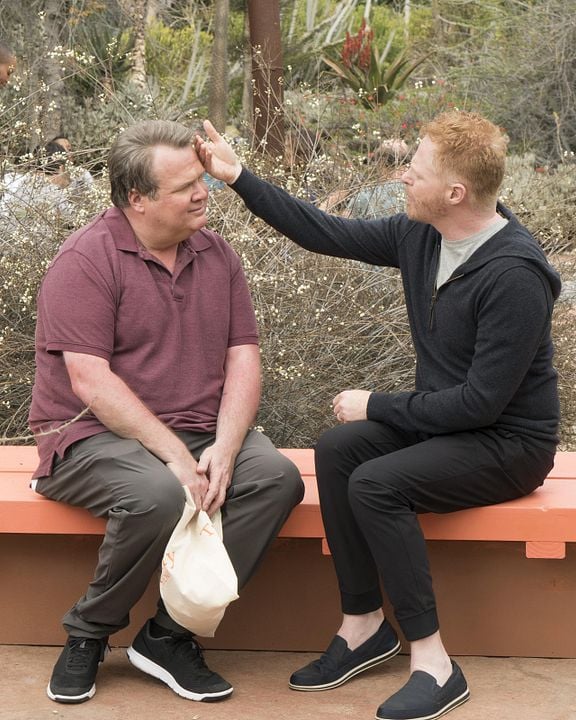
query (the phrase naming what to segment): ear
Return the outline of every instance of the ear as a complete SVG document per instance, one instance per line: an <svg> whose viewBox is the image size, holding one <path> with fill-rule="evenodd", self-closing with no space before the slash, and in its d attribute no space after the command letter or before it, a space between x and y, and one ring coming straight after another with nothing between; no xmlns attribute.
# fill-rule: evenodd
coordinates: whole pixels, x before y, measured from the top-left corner
<svg viewBox="0 0 576 720"><path fill-rule="evenodd" d="M144 213L144 196L140 192L133 188L129 191L128 196L128 200L131 208L139 213Z"/></svg>
<svg viewBox="0 0 576 720"><path fill-rule="evenodd" d="M459 204L466 198L467 194L467 190L466 186L461 183L453 183L450 187L448 202L453 205Z"/></svg>

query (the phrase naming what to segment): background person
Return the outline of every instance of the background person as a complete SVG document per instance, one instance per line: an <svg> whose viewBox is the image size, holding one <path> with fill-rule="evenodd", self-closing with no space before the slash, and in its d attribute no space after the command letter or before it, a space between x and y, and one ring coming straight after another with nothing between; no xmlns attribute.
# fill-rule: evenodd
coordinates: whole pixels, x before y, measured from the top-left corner
<svg viewBox="0 0 576 720"><path fill-rule="evenodd" d="M75 155L69 138L65 135L57 135L50 140L48 144L55 144L62 148L66 155L68 162L68 168L70 175L70 188L71 192L81 191L92 187L94 183L94 179L91 173L85 168L76 166L75 159Z"/></svg>
<svg viewBox="0 0 576 720"><path fill-rule="evenodd" d="M372 219L405 211L405 198L404 185L401 180L401 176L405 171L410 158L410 150L405 141L399 138L382 141L378 148L365 159L365 163L373 168L375 176L366 182L366 187L356 192L349 190L338 190L330 194L326 200L319 205L320 209L331 212L336 212L345 217L360 217L368 219Z"/></svg>
<svg viewBox="0 0 576 720"><path fill-rule="evenodd" d="M11 48L2 40L0 40L0 87L4 87L8 84L10 77L16 68L17 60L16 56Z"/></svg>
<svg viewBox="0 0 576 720"><path fill-rule="evenodd" d="M40 463L35 472L37 492L49 498L83 507L108 520L92 583L62 620L69 637L52 673L47 693L55 702L80 703L94 696L97 667L103 661L109 635L129 625L129 613L159 568L166 544L185 506L182 485L189 485L195 504L211 514L221 507L224 541L242 588L247 582L294 506L303 498L303 484L297 468L274 448L269 438L251 428L260 399L260 363L256 319L239 257L219 235L205 228L208 193L203 179L204 169L192 145L193 133L178 123L158 120L139 123L122 132L111 148L108 165L113 206L66 239L47 272L39 292L36 343L36 375L29 418L35 433L58 428L58 433L37 436ZM201 649L190 633L173 621L160 600L156 615L143 626L127 652L131 662L187 699L213 701L230 696L233 686L206 666ZM86 407L91 411L62 428Z"/></svg>
<svg viewBox="0 0 576 720"><path fill-rule="evenodd" d="M70 193L70 175L66 166L67 158L60 145L51 141L33 153L32 168L23 173L4 175L4 190L0 204L0 220L5 227L14 228L20 225L34 223L38 230L38 243L50 238L52 229L51 223L55 220L62 222L66 227L71 228L77 215L77 208L72 200L78 193ZM12 242L9 236L2 250L9 250Z"/></svg>
<svg viewBox="0 0 576 720"><path fill-rule="evenodd" d="M249 173L208 121L204 125L211 143L198 138L196 146L209 172L230 184L251 211L303 247L311 251L400 269L417 361L415 390L389 393L359 389L340 391L331 402L340 424L322 435L316 447L316 469L323 520L338 579L343 617L340 629L322 657L291 675L290 687L296 690L329 690L399 652L397 634L382 614L381 578L411 652L411 676L403 687L380 705L375 716L381 720L434 720L469 699L469 690L461 669L449 657L442 642L425 541L416 514L443 513L510 500L530 493L542 483L554 463L559 417L557 377L552 364L551 318L561 281L532 236L496 198L504 175L507 140L500 129L477 114L454 111L440 115L422 130L423 138L404 176L408 213L370 221L333 217Z"/></svg>

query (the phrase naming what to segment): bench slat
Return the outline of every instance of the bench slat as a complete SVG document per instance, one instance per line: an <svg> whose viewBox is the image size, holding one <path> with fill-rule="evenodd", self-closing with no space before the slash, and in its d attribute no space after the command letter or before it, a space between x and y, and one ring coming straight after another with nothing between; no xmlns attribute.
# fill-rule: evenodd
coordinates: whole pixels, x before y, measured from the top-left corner
<svg viewBox="0 0 576 720"><path fill-rule="evenodd" d="M11 471L33 472L38 464L37 450L35 446L28 446L0 445L0 472ZM565 451L557 453L554 466L549 475L552 478L576 478L576 452ZM315 476L315 471L313 450L306 448L284 448L280 451L295 462L303 475Z"/></svg>
<svg viewBox="0 0 576 720"><path fill-rule="evenodd" d="M557 453L555 466L543 486L527 497L501 504L440 515L430 514L421 515L420 520L426 539L432 540L522 541L526 543L526 557L560 558L565 556L565 542L576 542L576 452ZM0 533L102 535L105 528L105 519L92 517L86 510L50 501L32 491L29 486L31 475L37 464L37 452L34 446L0 446ZM323 540L323 548L327 549L320 511L315 475L313 453L312 449L282 449L281 451L298 465L306 486L305 496L301 504L295 508L279 533L279 537L296 538L317 538Z"/></svg>

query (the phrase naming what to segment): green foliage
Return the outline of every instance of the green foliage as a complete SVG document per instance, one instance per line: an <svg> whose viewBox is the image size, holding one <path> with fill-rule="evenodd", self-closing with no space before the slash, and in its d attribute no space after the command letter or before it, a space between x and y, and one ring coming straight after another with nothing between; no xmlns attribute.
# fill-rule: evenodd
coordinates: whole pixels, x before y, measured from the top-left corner
<svg viewBox="0 0 576 720"><path fill-rule="evenodd" d="M155 78L162 96L170 98L172 102L195 102L196 98L196 88L192 85L186 97L182 96L188 74L190 70L189 66L195 50L197 54L196 62L208 72L209 65L208 58L212 43L212 36L206 31L192 25L175 28L170 27L157 20L150 26L147 34L146 51L146 57L149 74Z"/></svg>
<svg viewBox="0 0 576 720"><path fill-rule="evenodd" d="M576 23L566 20L573 15L573 0L436 0L436 13L426 42L435 49L435 66L442 68L441 75L458 87L461 95L467 98L468 106L480 111L505 128L510 137L512 151L519 154L536 151L540 163L563 161L564 153L576 150Z"/></svg>
<svg viewBox="0 0 576 720"><path fill-rule="evenodd" d="M347 87L353 91L363 105L368 108L383 105L390 101L410 76L425 61L424 55L412 60L406 47L393 54L392 50L393 34L388 37L385 47L380 51L374 40L374 31L368 28L363 20L358 33L352 37L347 31L345 41L338 55L324 55L323 60L331 69L339 80Z"/></svg>
<svg viewBox="0 0 576 720"><path fill-rule="evenodd" d="M119 86L131 68L130 55L134 47L134 38L132 30L91 23L82 27L77 37L77 45L73 53L65 56L68 75L67 83L74 95L81 99L92 97L101 92L103 88L114 88Z"/></svg>

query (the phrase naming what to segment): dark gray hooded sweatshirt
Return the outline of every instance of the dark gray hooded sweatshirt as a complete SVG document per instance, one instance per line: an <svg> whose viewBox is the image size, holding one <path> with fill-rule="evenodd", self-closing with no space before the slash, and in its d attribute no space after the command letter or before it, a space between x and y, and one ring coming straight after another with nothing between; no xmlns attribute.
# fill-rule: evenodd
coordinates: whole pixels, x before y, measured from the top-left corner
<svg viewBox="0 0 576 720"><path fill-rule="evenodd" d="M487 428L522 436L525 440L552 450L558 439L559 407L556 373L552 363L551 321L553 305L561 290L560 278L533 237L508 209L498 204L498 212L510 221L471 255L436 293L435 286L441 238L435 227L409 219L405 214L375 220L347 219L330 215L243 170L233 187L249 209L287 237L311 252L400 269L411 330L417 358L416 383L414 391L370 394L367 411L368 419L384 422L405 431L434 435Z"/></svg>

